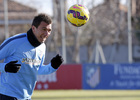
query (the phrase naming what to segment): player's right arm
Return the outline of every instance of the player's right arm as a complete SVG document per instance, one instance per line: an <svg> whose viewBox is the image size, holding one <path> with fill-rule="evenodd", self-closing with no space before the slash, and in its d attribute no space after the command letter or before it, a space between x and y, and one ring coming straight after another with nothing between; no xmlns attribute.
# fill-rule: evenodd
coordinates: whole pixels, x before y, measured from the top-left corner
<svg viewBox="0 0 140 100"><path fill-rule="evenodd" d="M12 55L15 51L15 47L16 43L15 45L14 42L13 43L12 38L10 38L6 40L0 45L0 60L2 60L11 56L12 56ZM16 62L2 62L4 63L0 63L0 72L11 72L15 73L16 72L20 69L20 65L18 64L17 66Z"/></svg>

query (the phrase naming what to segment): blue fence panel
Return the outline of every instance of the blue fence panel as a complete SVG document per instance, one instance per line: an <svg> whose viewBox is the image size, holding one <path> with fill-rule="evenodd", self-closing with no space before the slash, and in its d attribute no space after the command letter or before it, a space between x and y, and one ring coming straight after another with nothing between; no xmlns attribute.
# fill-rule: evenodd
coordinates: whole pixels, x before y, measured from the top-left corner
<svg viewBox="0 0 140 100"><path fill-rule="evenodd" d="M140 89L140 64L83 64L83 81L82 83L83 89Z"/></svg>

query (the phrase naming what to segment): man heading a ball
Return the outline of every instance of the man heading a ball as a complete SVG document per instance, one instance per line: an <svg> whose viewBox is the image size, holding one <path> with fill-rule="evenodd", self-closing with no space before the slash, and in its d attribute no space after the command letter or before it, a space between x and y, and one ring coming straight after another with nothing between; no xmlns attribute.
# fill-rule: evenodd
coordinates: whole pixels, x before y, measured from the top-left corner
<svg viewBox="0 0 140 100"><path fill-rule="evenodd" d="M27 33L22 33L11 37L7 39L1 44L0 49L0 60L4 59L4 63L0 63L0 73L1 71L0 80L0 100L31 100L31 98L37 79L37 75L50 74L56 71L62 63L63 62L63 58L58 54L54 57L53 57L51 61L48 65L44 65L43 63L45 58L45 51L46 47L44 43L45 41L49 36L51 34L52 28L51 29L52 22L51 18L48 15L44 14L40 14L36 16L35 16L33 20L31 28L29 29Z"/></svg>

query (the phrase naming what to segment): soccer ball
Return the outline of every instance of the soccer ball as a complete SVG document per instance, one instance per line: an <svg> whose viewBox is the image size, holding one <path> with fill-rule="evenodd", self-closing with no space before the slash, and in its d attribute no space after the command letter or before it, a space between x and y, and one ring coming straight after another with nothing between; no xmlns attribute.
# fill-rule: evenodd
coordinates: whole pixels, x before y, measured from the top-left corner
<svg viewBox="0 0 140 100"><path fill-rule="evenodd" d="M88 9L84 6L80 4L76 4L72 6L71 6L68 11L67 14L67 18L70 23L75 26L78 27L82 26L88 22L89 18L89 13Z"/></svg>

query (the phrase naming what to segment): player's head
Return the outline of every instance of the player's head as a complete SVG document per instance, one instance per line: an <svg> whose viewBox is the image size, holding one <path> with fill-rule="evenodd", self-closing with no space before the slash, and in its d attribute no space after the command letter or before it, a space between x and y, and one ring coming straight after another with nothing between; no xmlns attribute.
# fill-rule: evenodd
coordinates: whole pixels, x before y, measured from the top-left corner
<svg viewBox="0 0 140 100"><path fill-rule="evenodd" d="M36 16L35 16L32 23L32 30L37 39L40 43L45 42L45 41L51 33L52 27L51 29L52 24L52 20L48 15L44 14L40 14Z"/></svg>
<svg viewBox="0 0 140 100"><path fill-rule="evenodd" d="M32 24L33 27L34 25L37 29L38 27L42 21L48 24L48 25L52 23L52 19L47 15L43 13L40 14L34 17Z"/></svg>

